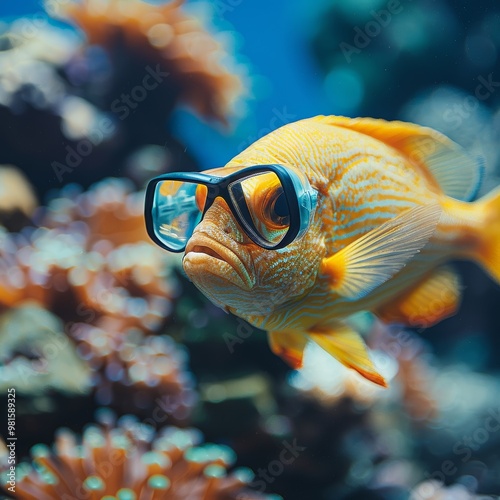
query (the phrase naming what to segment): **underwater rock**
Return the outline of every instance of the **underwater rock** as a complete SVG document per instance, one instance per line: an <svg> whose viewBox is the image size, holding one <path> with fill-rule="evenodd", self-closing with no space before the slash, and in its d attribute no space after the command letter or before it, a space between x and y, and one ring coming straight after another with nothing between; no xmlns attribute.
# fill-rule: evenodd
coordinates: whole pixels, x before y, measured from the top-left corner
<svg viewBox="0 0 500 500"><path fill-rule="evenodd" d="M115 424L107 415L102 425L88 425L81 439L69 430L60 429L57 434L53 450L39 444L32 449L32 463L18 464L16 491L12 498L27 500L43 498L58 500L71 497L138 499L143 498L205 500L234 500L238 499L257 500L279 500L276 496L261 495L248 489L247 484L253 479L253 473L248 469L227 470L235 461L235 453L226 446L203 443L201 433L195 429L180 429L170 426L156 432L150 427L131 417L123 417Z"/></svg>

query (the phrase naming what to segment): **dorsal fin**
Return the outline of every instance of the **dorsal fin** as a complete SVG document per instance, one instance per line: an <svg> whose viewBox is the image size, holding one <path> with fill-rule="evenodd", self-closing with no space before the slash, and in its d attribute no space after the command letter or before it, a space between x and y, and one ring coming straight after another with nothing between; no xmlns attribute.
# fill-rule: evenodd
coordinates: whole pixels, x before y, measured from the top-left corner
<svg viewBox="0 0 500 500"><path fill-rule="evenodd" d="M426 169L446 195L464 201L470 201L477 195L482 179L484 167L482 159L472 157L460 146L449 139L444 135L430 128L399 121L388 121L380 119L364 118L351 118L339 116L318 116L311 119L317 122L328 124L350 129L377 139L397 150L412 162Z"/></svg>

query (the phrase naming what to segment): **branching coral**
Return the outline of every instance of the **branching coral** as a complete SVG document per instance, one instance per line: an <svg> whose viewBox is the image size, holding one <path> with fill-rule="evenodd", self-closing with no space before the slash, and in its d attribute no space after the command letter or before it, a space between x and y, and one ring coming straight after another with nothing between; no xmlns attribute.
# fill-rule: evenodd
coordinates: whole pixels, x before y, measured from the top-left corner
<svg viewBox="0 0 500 500"><path fill-rule="evenodd" d="M77 436L67 430L60 430L57 435L53 452L43 445L36 445L32 450L33 465L24 464L18 465L18 478L14 498L22 500L59 500L78 498L134 500L144 499L185 500L228 500L242 498L253 500L269 498L247 490L246 485L253 477L251 470L241 469L228 473L227 469L235 460L234 452L225 446L210 444L201 444L201 436L198 430L168 427L156 434L153 429L130 418L122 418L118 425L94 425L87 427L79 444Z"/></svg>

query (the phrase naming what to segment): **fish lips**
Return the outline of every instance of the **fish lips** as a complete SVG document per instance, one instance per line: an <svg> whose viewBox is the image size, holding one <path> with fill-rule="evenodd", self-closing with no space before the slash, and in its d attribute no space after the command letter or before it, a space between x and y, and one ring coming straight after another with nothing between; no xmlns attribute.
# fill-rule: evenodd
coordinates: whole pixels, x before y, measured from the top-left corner
<svg viewBox="0 0 500 500"><path fill-rule="evenodd" d="M226 280L240 288L249 291L255 286L255 277L253 271L253 267L250 256L241 255L235 251L233 242L222 243L213 239L203 232L197 232L191 237L186 247L185 254L183 260L183 265L186 272L190 277L194 277L199 272L205 272Z"/></svg>

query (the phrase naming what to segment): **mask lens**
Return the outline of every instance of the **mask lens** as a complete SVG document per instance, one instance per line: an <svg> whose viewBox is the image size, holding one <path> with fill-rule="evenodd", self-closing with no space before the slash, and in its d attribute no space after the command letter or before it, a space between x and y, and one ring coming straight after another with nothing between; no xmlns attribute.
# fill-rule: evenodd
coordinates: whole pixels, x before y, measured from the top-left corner
<svg viewBox="0 0 500 500"><path fill-rule="evenodd" d="M276 245L280 243L286 235L290 228L290 213L287 195L278 176L273 172L266 172L235 181L229 187L231 197L248 231L267 244Z"/></svg>
<svg viewBox="0 0 500 500"><path fill-rule="evenodd" d="M201 219L207 196L207 190L206 186L194 183L171 180L167 180L158 183L155 192L152 211L154 230L157 237L172 251L182 251L185 247L195 228Z"/></svg>

